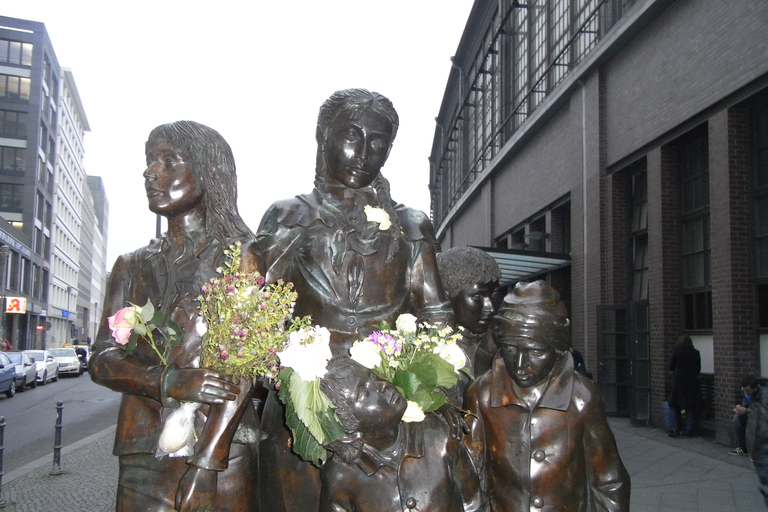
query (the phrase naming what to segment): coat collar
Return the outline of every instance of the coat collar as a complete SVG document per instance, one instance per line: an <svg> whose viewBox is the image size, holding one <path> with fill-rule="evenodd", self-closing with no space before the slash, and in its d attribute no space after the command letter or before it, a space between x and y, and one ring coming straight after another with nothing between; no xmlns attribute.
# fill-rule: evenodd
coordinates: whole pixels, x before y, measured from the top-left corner
<svg viewBox="0 0 768 512"><path fill-rule="evenodd" d="M563 411L567 410L570 404L574 385L574 374L572 357L567 352L555 365L552 371L552 375L544 392L536 407L541 407ZM515 405L528 409L526 402L516 393L519 388L512 378L508 375L504 362L499 351L494 358L490 378L490 401L491 407L502 407L510 405Z"/></svg>

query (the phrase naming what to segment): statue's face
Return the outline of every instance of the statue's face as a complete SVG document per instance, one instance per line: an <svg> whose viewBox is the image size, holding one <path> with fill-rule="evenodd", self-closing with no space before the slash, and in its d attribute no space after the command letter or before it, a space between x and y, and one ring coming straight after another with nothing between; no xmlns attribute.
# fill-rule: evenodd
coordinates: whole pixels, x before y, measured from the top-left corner
<svg viewBox="0 0 768 512"><path fill-rule="evenodd" d="M370 108L365 110L353 120L350 111L342 111L329 128L324 142L326 163L330 174L340 183L350 188L357 189L370 185L379 173L387 158L392 143L393 125L385 116Z"/></svg>
<svg viewBox="0 0 768 512"><path fill-rule="evenodd" d="M407 404L394 385L389 382L375 376L372 372L361 366L354 368L351 372L347 372L344 379L344 390L342 398L351 409L353 414L359 423L358 431L362 433L377 433L382 429L382 425L389 425L399 422L405 411Z"/></svg>
<svg viewBox="0 0 768 512"><path fill-rule="evenodd" d="M499 280L483 283L476 283L466 286L455 295L450 298L451 304L454 311L457 324L476 334L481 334L487 331L490 321L500 305L500 297L498 293Z"/></svg>
<svg viewBox="0 0 768 512"><path fill-rule="evenodd" d="M496 340L508 374L521 388L527 388L538 384L548 378L558 358L557 352L548 344L528 338L513 336L508 336Z"/></svg>
<svg viewBox="0 0 768 512"><path fill-rule="evenodd" d="M168 217L182 214L201 204L204 193L204 187L199 178L186 157L163 139L157 139L146 153L147 167L144 173L146 191L150 210L154 213Z"/></svg>

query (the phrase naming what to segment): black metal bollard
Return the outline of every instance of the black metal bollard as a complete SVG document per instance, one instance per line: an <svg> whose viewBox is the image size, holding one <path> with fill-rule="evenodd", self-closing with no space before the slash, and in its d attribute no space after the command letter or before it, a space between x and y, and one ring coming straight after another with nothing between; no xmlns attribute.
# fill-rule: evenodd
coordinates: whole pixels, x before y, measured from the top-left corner
<svg viewBox="0 0 768 512"><path fill-rule="evenodd" d="M55 427L55 437L54 450L53 465L49 475L59 475L63 473L60 463L61 459L61 440L62 420L63 402L58 400L56 408L57 410L57 419Z"/></svg>
<svg viewBox="0 0 768 512"><path fill-rule="evenodd" d="M0 417L0 508L5 508L5 501L2 496L2 478L4 474L3 469L3 463L4 441L4 431L6 424L5 417Z"/></svg>

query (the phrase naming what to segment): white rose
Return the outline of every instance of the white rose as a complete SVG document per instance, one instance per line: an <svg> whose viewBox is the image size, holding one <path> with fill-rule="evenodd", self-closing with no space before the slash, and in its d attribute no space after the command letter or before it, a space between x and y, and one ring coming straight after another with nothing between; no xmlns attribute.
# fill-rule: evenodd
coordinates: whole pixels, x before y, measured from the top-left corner
<svg viewBox="0 0 768 512"><path fill-rule="evenodd" d="M425 414L417 403L412 401L407 401L407 406L404 414L401 421L408 422L422 422L425 418Z"/></svg>
<svg viewBox="0 0 768 512"><path fill-rule="evenodd" d="M355 342L350 349L350 358L367 368L372 369L379 365L381 361L380 349L377 345L370 341L365 340Z"/></svg>
<svg viewBox="0 0 768 512"><path fill-rule="evenodd" d="M433 349L433 353L437 354L444 360L454 366L454 370L458 372L466 366L466 355L462 349L456 344L440 344Z"/></svg>
<svg viewBox="0 0 768 512"><path fill-rule="evenodd" d="M396 328L405 332L411 333L415 333L417 329L417 319L414 315L408 314L401 314L396 321Z"/></svg>
<svg viewBox="0 0 768 512"><path fill-rule="evenodd" d="M388 230L391 226L391 220L387 212L380 208L367 205L363 208L368 222L375 222L379 223L379 230Z"/></svg>
<svg viewBox="0 0 768 512"><path fill-rule="evenodd" d="M333 357L329 346L330 334L326 337L324 328L316 328L309 332L303 331L291 333L288 347L281 352L277 353L282 366L291 368L305 381L313 381L317 378L322 378L326 372L327 362Z"/></svg>

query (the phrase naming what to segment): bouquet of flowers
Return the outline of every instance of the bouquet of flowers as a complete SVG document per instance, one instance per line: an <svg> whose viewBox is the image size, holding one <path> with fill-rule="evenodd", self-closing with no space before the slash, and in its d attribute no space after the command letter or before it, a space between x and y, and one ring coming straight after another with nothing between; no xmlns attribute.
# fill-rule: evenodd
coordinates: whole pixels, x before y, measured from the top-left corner
<svg viewBox="0 0 768 512"><path fill-rule="evenodd" d="M278 372L278 353L284 346L291 332L298 331L310 325L310 318L291 319L293 305L298 297L291 283L279 282L266 286L263 277L255 272L240 272L241 246L238 241L223 252L227 257L223 267L216 269L222 276L212 278L202 288L200 298L200 315L203 321L196 324L197 333L201 336L201 367L215 369L239 379L244 378L257 379L262 377L275 378ZM116 342L126 346L126 353L132 352L139 340L147 341L164 365L168 364L167 354L169 349L182 343L182 330L177 324L169 320L148 301L144 307L134 305L120 310L108 321ZM190 456L193 452L195 441L195 413L201 404L196 402L183 403L166 417L158 443L157 456ZM164 348L161 353L156 336L162 337Z"/></svg>
<svg viewBox="0 0 768 512"><path fill-rule="evenodd" d="M466 366L466 356L457 343L461 336L458 332L454 333L452 328L423 323L417 327L415 316L408 314L398 316L395 329L391 330L385 321L380 330L374 332L363 340L355 342L350 350L351 358L371 370L379 377L393 383L409 404L402 421L423 421L425 413L434 411L446 403L445 390L457 384L459 370L471 375L470 371Z"/></svg>
<svg viewBox="0 0 768 512"><path fill-rule="evenodd" d="M319 388L320 379L325 376L328 361L333 357L330 348L330 332L324 327L315 326L291 332L287 347L278 354L282 368L279 373L279 398L286 406L286 423L292 432L293 442L292 449L303 458L319 467L326 461L326 449L322 446L342 437L345 431L335 414L333 405L330 400Z"/></svg>
<svg viewBox="0 0 768 512"><path fill-rule="evenodd" d="M220 270L221 276L212 278L203 286L199 297L201 313L207 325L207 331L203 337L201 352L201 366L221 371L236 378L249 377L256 379L264 377L275 378L278 373L278 352L283 349L290 334L309 327L311 318L291 319L292 312L297 296L292 283L285 283L281 280L266 286L264 278L256 272L243 272L239 270L241 259L241 246L239 242L223 252L229 258Z"/></svg>

